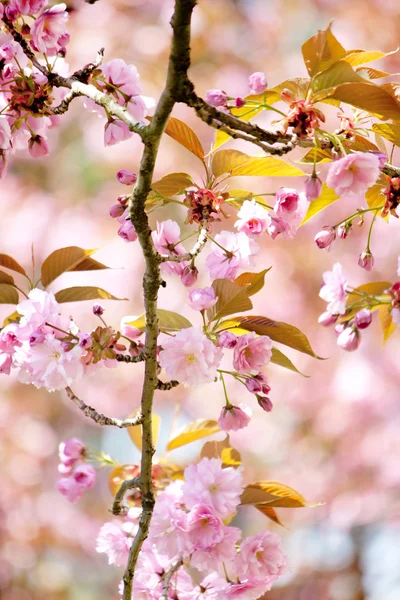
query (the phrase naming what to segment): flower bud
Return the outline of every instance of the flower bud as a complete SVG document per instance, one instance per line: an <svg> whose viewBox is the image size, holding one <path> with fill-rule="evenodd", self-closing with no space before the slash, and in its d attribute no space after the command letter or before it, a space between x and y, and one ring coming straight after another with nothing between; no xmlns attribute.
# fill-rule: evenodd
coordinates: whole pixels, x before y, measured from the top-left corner
<svg viewBox="0 0 400 600"><path fill-rule="evenodd" d="M205 101L210 105L217 108L225 106L228 99L227 94L223 90L217 89L211 89L206 92Z"/></svg>
<svg viewBox="0 0 400 600"><path fill-rule="evenodd" d="M358 261L358 265L368 271L372 271L374 264L374 258L372 254L369 250L365 250L359 257Z"/></svg>
<svg viewBox="0 0 400 600"><path fill-rule="evenodd" d="M260 407L266 412L271 412L273 408L273 405L271 400L267 397L265 397L257 396L257 400Z"/></svg>
<svg viewBox="0 0 400 600"><path fill-rule="evenodd" d="M137 240L137 234L133 225L130 220L126 220L121 226L118 230L118 235L126 242L133 242Z"/></svg>
<svg viewBox="0 0 400 600"><path fill-rule="evenodd" d="M246 102L245 102L244 98L240 97L237 97L235 100L235 104L236 108L240 108L244 106Z"/></svg>
<svg viewBox="0 0 400 600"><path fill-rule="evenodd" d="M316 199L320 196L322 188L322 183L317 176L313 175L307 179L305 183L305 194L308 201L310 202Z"/></svg>
<svg viewBox="0 0 400 600"><path fill-rule="evenodd" d="M101 304L94 304L93 307L93 313L95 316L99 316L99 317L103 315L105 309L104 308Z"/></svg>
<svg viewBox="0 0 400 600"><path fill-rule="evenodd" d="M322 231L321 231L315 236L314 240L320 249L328 249L336 239L336 232L334 228L329 226L325 226Z"/></svg>
<svg viewBox="0 0 400 600"><path fill-rule="evenodd" d="M371 324L373 315L370 309L364 308L359 311L355 316L354 320L355 324L358 329L365 329Z"/></svg>
<svg viewBox="0 0 400 600"><path fill-rule="evenodd" d="M219 335L218 340L218 345L227 349L233 349L237 344L238 340L237 336L232 333L228 331L224 331Z"/></svg>
<svg viewBox="0 0 400 600"><path fill-rule="evenodd" d="M200 311L208 309L215 305L218 299L215 294L215 291L213 287L207 287L205 288L200 288L192 290L189 294L189 298L190 302L188 303L191 308L195 310L200 310Z"/></svg>
<svg viewBox="0 0 400 600"><path fill-rule="evenodd" d="M35 158L39 158L45 156L49 154L49 147L46 140L40 135L35 135L30 138L28 142L28 147L30 155Z"/></svg>
<svg viewBox="0 0 400 600"><path fill-rule="evenodd" d="M132 185L136 182L137 178L136 174L128 170L124 169L123 169L118 172L116 176L119 183L126 185Z"/></svg>
<svg viewBox="0 0 400 600"><path fill-rule="evenodd" d="M351 327L346 327L340 334L337 339L337 345L342 349L349 352L355 351L359 346L361 340L360 335L358 330Z"/></svg>
<svg viewBox="0 0 400 600"><path fill-rule="evenodd" d="M85 349L85 348L89 348L92 344L92 336L88 333L78 333L79 343L78 341L78 346Z"/></svg>
<svg viewBox="0 0 400 600"><path fill-rule="evenodd" d="M342 322L336 324L334 329L337 336L338 336L346 329L347 325L347 323Z"/></svg>
<svg viewBox="0 0 400 600"><path fill-rule="evenodd" d="M351 231L352 229L352 223L350 222L348 223L344 223L338 226L337 231L338 237L342 239L346 239Z"/></svg>
<svg viewBox="0 0 400 600"><path fill-rule="evenodd" d="M186 287L190 287L196 283L198 278L198 273L199 275L198 269L194 266L195 265L191 266L190 265L185 267L181 275L181 280L182 284Z"/></svg>
<svg viewBox="0 0 400 600"><path fill-rule="evenodd" d="M5 11L6 13L7 18L12 22L16 20L18 18L19 14L19 12L17 8L10 5L8 6L7 6Z"/></svg>
<svg viewBox="0 0 400 600"><path fill-rule="evenodd" d="M112 218L116 218L121 217L125 210L125 206L123 204L119 203L117 204L115 204L110 208L109 213Z"/></svg>
<svg viewBox="0 0 400 600"><path fill-rule="evenodd" d="M338 318L338 315L332 315L332 314L328 312L324 312L319 316L318 321L319 324L325 326L325 327L330 326L336 323Z"/></svg>
<svg viewBox="0 0 400 600"><path fill-rule="evenodd" d="M249 83L250 93L256 95L264 93L267 87L267 83L265 75L263 72L256 72L249 76Z"/></svg>

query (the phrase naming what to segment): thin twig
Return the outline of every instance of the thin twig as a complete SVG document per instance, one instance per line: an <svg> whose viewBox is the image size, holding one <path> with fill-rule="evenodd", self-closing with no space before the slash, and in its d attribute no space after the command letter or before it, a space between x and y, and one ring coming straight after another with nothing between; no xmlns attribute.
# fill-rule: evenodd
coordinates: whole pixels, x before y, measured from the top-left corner
<svg viewBox="0 0 400 600"><path fill-rule="evenodd" d="M146 356L143 352L135 356L123 354L117 354L115 359L119 362L132 363L137 363L142 362L146 360Z"/></svg>
<svg viewBox="0 0 400 600"><path fill-rule="evenodd" d="M123 420L117 418L109 417L97 412L94 408L86 404L80 399L75 394L70 387L66 387L65 390L69 399L73 401L76 406L82 411L85 416L92 419L98 424L102 426L114 426L120 428L125 428L135 426L141 424L143 419L140 410L134 418L123 419Z"/></svg>
<svg viewBox="0 0 400 600"><path fill-rule="evenodd" d="M171 584L171 580L175 573L181 568L183 564L183 560L179 559L176 563L171 566L169 570L164 573L163 578L163 586L161 595L159 600L168 600L170 586Z"/></svg>
<svg viewBox="0 0 400 600"><path fill-rule="evenodd" d="M180 382L176 380L171 380L167 382L164 382L160 380L158 380L157 385L157 390L166 391L168 391L180 385Z"/></svg>
<svg viewBox="0 0 400 600"><path fill-rule="evenodd" d="M126 492L132 489L142 489L141 478L136 476L134 479L128 480L123 481L115 496L111 511L115 515L120 515L126 512L122 505Z"/></svg>
<svg viewBox="0 0 400 600"><path fill-rule="evenodd" d="M208 238L208 225L206 221L205 221L201 229L200 229L196 243L191 250L187 253L180 255L162 256L159 262L177 262L188 261L192 260L199 255L202 250L207 242Z"/></svg>

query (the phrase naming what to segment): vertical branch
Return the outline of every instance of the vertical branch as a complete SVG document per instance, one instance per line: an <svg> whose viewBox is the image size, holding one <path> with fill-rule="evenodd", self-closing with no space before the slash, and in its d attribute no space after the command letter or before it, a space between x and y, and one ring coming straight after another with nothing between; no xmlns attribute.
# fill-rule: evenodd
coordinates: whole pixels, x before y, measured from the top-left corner
<svg viewBox="0 0 400 600"><path fill-rule="evenodd" d="M158 104L153 118L143 137L144 149L136 186L130 204L130 218L136 230L145 261L145 270L143 281L144 306L146 319L146 333L144 353L146 357L144 378L141 402L142 424L142 449L140 482L142 495L142 512L138 531L132 543L127 566L123 577L124 583L123 600L132 600L132 583L136 565L142 545L147 536L155 502L152 484L152 458L155 451L152 436L152 409L154 393L158 383L157 372L157 347L158 327L157 306L158 290L161 284L160 271L161 258L154 248L148 218L145 209L146 200L150 191L156 159L161 138L174 105L182 94L182 90L187 78L187 71L190 65L190 26L192 12L196 4L196 0L176 0L174 14L171 21L173 33L166 84Z"/></svg>

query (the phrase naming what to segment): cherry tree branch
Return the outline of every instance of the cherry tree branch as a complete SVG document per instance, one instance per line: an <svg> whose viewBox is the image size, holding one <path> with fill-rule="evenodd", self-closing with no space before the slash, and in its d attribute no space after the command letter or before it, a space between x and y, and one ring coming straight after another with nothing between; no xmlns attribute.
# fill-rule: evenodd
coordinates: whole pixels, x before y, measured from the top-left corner
<svg viewBox="0 0 400 600"><path fill-rule="evenodd" d="M117 418L109 417L97 412L94 408L86 404L80 399L75 394L70 387L66 387L65 390L69 399L73 401L76 406L82 411L85 416L92 419L98 424L102 426L115 426L119 428L125 428L138 425L142 423L142 415L140 410L135 417L122 420Z"/></svg>
<svg viewBox="0 0 400 600"><path fill-rule="evenodd" d="M123 514L126 510L122 505L126 492L132 489L142 489L142 483L140 477L136 477L130 480L123 481L115 497L111 510L112 513L117 516Z"/></svg>
<svg viewBox="0 0 400 600"><path fill-rule="evenodd" d="M158 380L157 385L157 390L166 391L168 391L180 385L180 382L176 380L171 380L167 382L164 382L160 380Z"/></svg>
<svg viewBox="0 0 400 600"><path fill-rule="evenodd" d="M157 106L153 117L143 137L144 148L135 189L129 203L129 216L138 236L145 262L145 271L143 279L144 302L146 326L144 352L146 356L144 378L141 401L141 409L143 417L142 426L141 486L142 500L142 512L137 533L132 543L126 568L123 578L124 583L123 600L131 600L133 576L140 551L148 533L155 502L152 483L152 458L155 451L152 436L152 408L154 394L158 384L157 341L159 331L157 311L158 288L163 284L160 275L160 266L161 258L154 246L151 236L151 231L145 207L147 197L150 192L155 164L161 137L165 129L174 105L182 95L182 87L187 77L187 71L190 65L190 28L192 12L196 4L196 0L175 0L174 13L171 22L173 32L166 84Z"/></svg>
<svg viewBox="0 0 400 600"><path fill-rule="evenodd" d="M188 261L192 260L197 256L198 256L203 249L208 239L208 224L205 220L203 225L199 231L198 237L196 242L192 249L187 253L181 255L161 256L161 262L177 262Z"/></svg>

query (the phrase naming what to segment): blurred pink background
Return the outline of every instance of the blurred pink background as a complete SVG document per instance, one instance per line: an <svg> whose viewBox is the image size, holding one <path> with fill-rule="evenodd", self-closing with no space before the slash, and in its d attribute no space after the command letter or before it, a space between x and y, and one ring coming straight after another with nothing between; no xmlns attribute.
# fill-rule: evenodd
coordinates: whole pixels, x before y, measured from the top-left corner
<svg viewBox="0 0 400 600"><path fill-rule="evenodd" d="M316 352L330 360L318 361L288 350L288 354L309 380L272 364L268 369L274 410L268 414L253 406L255 416L249 428L231 435L232 444L241 451L247 480L277 479L299 490L311 503L324 502L321 508L277 511L287 528L279 528L252 508L241 509L237 522L251 534L267 526L280 532L292 571L267 597L273 600L398 600L400 596L400 421L398 339L395 333L384 347L378 321L364 332L360 349L351 355L337 349L333 332L317 325L317 318L325 306L318 296L323 272L340 260L353 284L394 278L400 249L395 224L377 223L371 240L377 268L370 274L357 267L357 256L365 247L366 227L357 230L347 241L338 241L330 254L317 249L312 238L321 227L349 215L358 207L337 204L302 228L294 241L265 238L257 270L273 265L264 289L254 300L255 313L292 323L306 332ZM3 470L0 491L0 596L5 600L101 600L117 598L121 569L107 566L105 556L95 554L95 538L111 502L105 469L96 485L78 505L71 505L55 490L58 442L73 435L108 453L122 463L136 463L139 457L126 432L101 429L87 420L60 393L49 393L0 377L0 458ZM129 302L105 302L107 322L118 327L121 316L141 314L141 259L138 244L124 245L107 210L122 191L114 176L121 167L137 171L141 153L139 137L104 149L102 123L76 100L61 126L51 131L51 157L35 161L18 153L1 188L0 251L11 254L29 270L32 242L38 264L54 249L70 245L99 249L96 258L114 269L97 273L65 274L53 286L53 292L69 285L98 284ZM400 6L396 0L269 0L200 0L194 16L192 77L200 94L215 86L233 95L245 95L249 73L265 70L271 87L289 77L306 75L300 50L302 43L332 21L334 33L346 48L393 50L399 44ZM139 67L145 94L158 98L164 82L170 37L168 22L173 7L170 0L101 0L92 5L77 0L69 2L71 39L67 59L72 71L95 58L98 48L105 46L107 61L118 56ZM139 405L142 366L122 365L116 370L100 369L96 377L76 386L75 392L99 411L124 417ZM205 388L156 393L155 411L163 418L157 457L163 456L177 401L182 402L178 426L198 417L218 417L223 395L217 383ZM198 178L201 174L198 160L169 138L163 139L155 177L183 170ZM160 295L160 306L181 312L196 324L198 316L185 304L187 290L170 277ZM304 181L239 177L230 187L273 193L282 184L303 186ZM64 306L84 330L97 325L90 302ZM194 127L206 148L212 147L213 133L187 109L178 107L174 113ZM170 455L180 465L197 458L201 444L193 444ZM174 218L182 224L186 215L172 205L152 216L153 221ZM391 72L400 71L400 58L394 54L377 65ZM1 318L11 312L10 307L0 306ZM243 391L229 385L232 398ZM326 110L333 123L337 111ZM248 145L234 146L255 153ZM206 274L200 284L209 285Z"/></svg>

